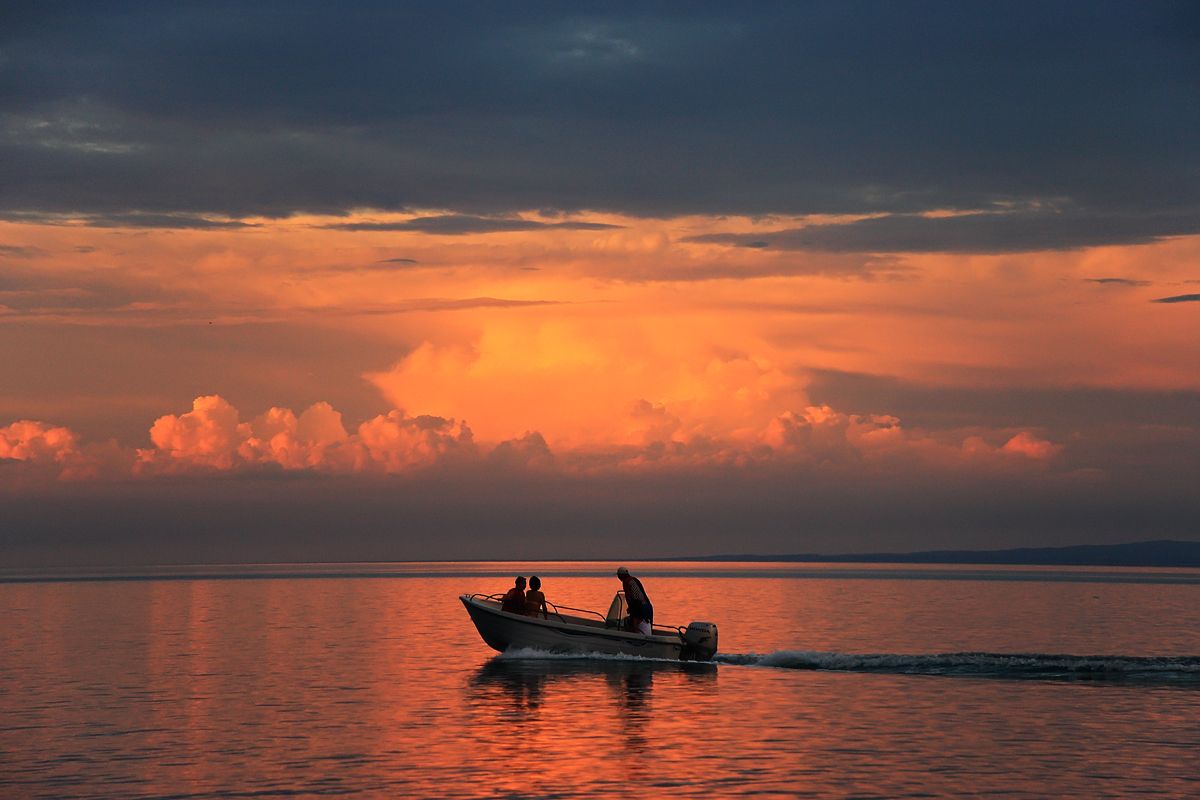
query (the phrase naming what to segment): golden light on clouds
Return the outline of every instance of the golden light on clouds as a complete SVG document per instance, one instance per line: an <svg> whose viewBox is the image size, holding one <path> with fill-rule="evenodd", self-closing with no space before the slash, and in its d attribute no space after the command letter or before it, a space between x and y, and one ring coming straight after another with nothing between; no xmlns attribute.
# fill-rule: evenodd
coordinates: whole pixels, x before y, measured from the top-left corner
<svg viewBox="0 0 1200 800"><path fill-rule="evenodd" d="M808 386L814 373L862 374L923 384L999 389L1032 386L1200 389L1200 351L1193 308L1156 305L1149 300L1187 289L1200 253L1200 239L1182 238L1151 245L998 255L828 253L731 246L696 237L803 226L808 220L691 217L657 220L608 215L468 217L430 213L244 220L246 226L208 229L100 228L74 224L0 224L0 240L11 242L5 288L0 291L0 325L59 326L64 337L83 327L142 330L270 325L324 332L350 332L392 353L361 370L355 391L373 399L379 414L350 421L318 395L298 414L277 403L239 410L222 398L221 375L209 375L192 411L162 407L158 421L147 419L148 441L119 441L138 475L189 468L229 469L268 462L289 469L399 472L456 455L481 459L503 442L505 454L532 442L566 465L565 454L613 453L610 463L641 463L675 453L673 462L801 452L831 429L859 456L899 447L936 453L933 461L1009 454L1042 464L1064 448L1048 431L970 426L928 435L892 418L890 408L864 397L853 412L812 403ZM4 431L3 458L64 464L82 458L69 404L57 403L55 419L42 419L30 402ZM256 346L225 353L231 374ZM317 375L335 355L314 353L309 369ZM124 375L113 374L109 385L118 393ZM63 475L92 474L77 465ZM178 398L187 386L164 388Z"/></svg>

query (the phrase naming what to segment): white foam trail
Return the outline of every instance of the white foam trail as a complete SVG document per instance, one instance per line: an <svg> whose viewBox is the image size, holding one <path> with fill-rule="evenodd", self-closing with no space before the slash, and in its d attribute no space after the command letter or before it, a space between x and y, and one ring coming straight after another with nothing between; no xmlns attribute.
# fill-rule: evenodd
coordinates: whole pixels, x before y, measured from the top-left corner
<svg viewBox="0 0 1200 800"><path fill-rule="evenodd" d="M632 654L617 654L593 652L583 653L575 652L569 653L545 651L533 648L511 648L494 658L502 660L538 660L561 661L605 661L659 663L677 664L682 663L677 659L649 658Z"/></svg>
<svg viewBox="0 0 1200 800"><path fill-rule="evenodd" d="M947 675L971 677L1070 679L1102 679L1165 683L1180 682L1192 684L1200 682L1200 657L1149 657L1105 655L1087 656L1044 654L960 653L932 654L858 654L814 651L782 650L769 653L719 654L709 664L790 669L913 675ZM553 652L531 648L513 648L495 658L508 661L604 662L661 664L697 663L627 654Z"/></svg>
<svg viewBox="0 0 1200 800"><path fill-rule="evenodd" d="M922 655L898 654L854 654L812 651L777 651L766 654L717 654L715 661L725 664L798 669L913 674L1007 677L1069 677L1167 681L1172 680L1200 681L1200 657L1148 657L1103 655L1087 656L1036 654L957 653Z"/></svg>

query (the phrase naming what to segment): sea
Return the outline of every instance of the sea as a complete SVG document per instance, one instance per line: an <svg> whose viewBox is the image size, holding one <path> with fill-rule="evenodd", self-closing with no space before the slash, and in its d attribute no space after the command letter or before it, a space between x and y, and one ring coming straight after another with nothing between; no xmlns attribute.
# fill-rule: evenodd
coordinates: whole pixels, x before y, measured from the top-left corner
<svg viewBox="0 0 1200 800"><path fill-rule="evenodd" d="M459 595L504 592L517 574L540 576L548 601L604 612L619 584L608 562L460 562L209 566L40 571L0 570L0 798L233 798L312 797L519 798L920 797L1200 797L1200 570L1176 569L667 562L628 563L654 601L656 623L716 622L720 649L714 662L690 663L488 649L466 615Z"/></svg>

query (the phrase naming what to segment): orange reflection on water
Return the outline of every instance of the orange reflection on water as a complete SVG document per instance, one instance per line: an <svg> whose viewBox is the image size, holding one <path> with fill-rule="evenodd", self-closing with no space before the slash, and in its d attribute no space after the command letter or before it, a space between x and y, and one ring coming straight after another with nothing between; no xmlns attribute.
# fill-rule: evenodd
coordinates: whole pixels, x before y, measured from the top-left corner
<svg viewBox="0 0 1200 800"><path fill-rule="evenodd" d="M410 577L163 580L104 583L0 584L0 752L0 795L117 796L341 793L426 797L654 795L707 797L743 793L816 795L1003 792L1018 796L1124 794L1156 789L1181 795L1194 777L1179 755L1195 747L1194 690L1182 687L1016 681L608 660L497 657L480 641L457 600L458 592L502 590L509 582L496 565L464 565L406 565ZM1111 652L1135 655L1200 652L1199 585L975 579L886 568L839 578L836 566L799 577L782 567L737 565L726 578L717 567L630 566L643 575L663 622L713 619L726 654L800 650L931 654L958 648L985 651ZM539 564L550 600L602 608L618 584L591 565Z"/></svg>

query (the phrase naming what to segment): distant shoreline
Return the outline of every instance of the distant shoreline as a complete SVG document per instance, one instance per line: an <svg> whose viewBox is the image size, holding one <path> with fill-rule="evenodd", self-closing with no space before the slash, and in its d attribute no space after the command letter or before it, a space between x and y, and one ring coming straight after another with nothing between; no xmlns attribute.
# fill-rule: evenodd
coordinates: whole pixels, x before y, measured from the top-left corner
<svg viewBox="0 0 1200 800"><path fill-rule="evenodd" d="M939 550L899 553L895 552L839 554L725 554L679 558L648 559L656 561L751 562L949 564L1055 566L1192 567L1200 567L1200 541L1156 540L1112 545L1085 545L1037 548L1019 548L996 550Z"/></svg>
<svg viewBox="0 0 1200 800"><path fill-rule="evenodd" d="M266 568L317 567L315 572L324 575L321 569L356 565L475 564L498 564L566 562L612 566L622 562L662 563L692 562L711 563L746 562L750 563L879 564L1014 566L1200 568L1200 541L1158 540L1111 545L1089 545L991 550L939 550L906 552L773 554L751 553L646 557L570 558L557 557L493 559L367 559L347 561L314 561L151 563L129 564L52 564L0 566L0 583L12 582L19 577L70 575L78 578L121 579L138 572L148 579L172 576L169 570L183 570L179 577L203 577L203 570L245 570L245 577L261 576ZM289 577L302 577L303 573L289 573Z"/></svg>

